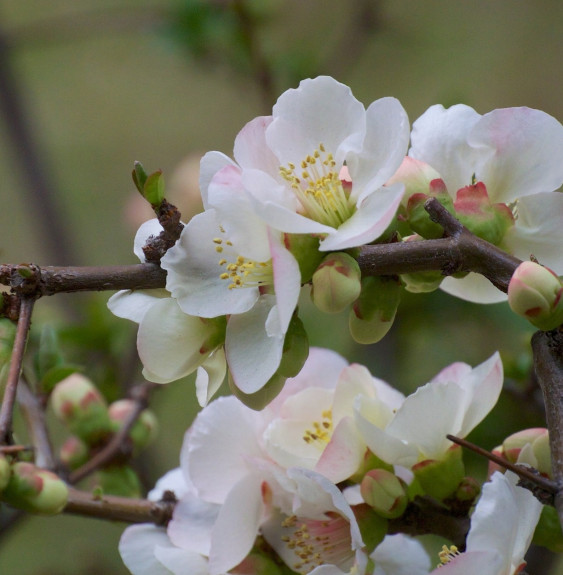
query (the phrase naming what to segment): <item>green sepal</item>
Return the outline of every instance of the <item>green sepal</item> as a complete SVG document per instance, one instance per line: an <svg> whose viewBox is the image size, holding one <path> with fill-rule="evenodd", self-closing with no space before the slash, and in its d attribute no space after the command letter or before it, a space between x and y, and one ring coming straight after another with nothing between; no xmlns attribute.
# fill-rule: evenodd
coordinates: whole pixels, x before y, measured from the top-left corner
<svg viewBox="0 0 563 575"><path fill-rule="evenodd" d="M445 499L455 493L460 483L465 478L465 469L462 456L462 450L460 446L456 445L449 448L442 460L428 460L420 462L413 466L412 470L420 485L426 494L431 496L440 501Z"/></svg>
<svg viewBox="0 0 563 575"><path fill-rule="evenodd" d="M303 323L296 313L294 313L285 336L281 361L276 373L286 378L295 377L301 370L309 354L309 342L307 333Z"/></svg>
<svg viewBox="0 0 563 575"><path fill-rule="evenodd" d="M560 522L558 517L557 510L553 507L545 505L542 510L539 520L534 533L532 543L538 545L545 547L555 553L563 553L563 535Z"/></svg>
<svg viewBox="0 0 563 575"><path fill-rule="evenodd" d="M388 531L388 520L384 518L375 512L366 504L361 504L352 507L354 514L358 523L363 541L364 541L366 550L368 554L372 553L375 548L382 542Z"/></svg>
<svg viewBox="0 0 563 575"><path fill-rule="evenodd" d="M249 394L244 393L236 386L229 371L228 378L228 384L231 392L235 396L248 407L259 412L267 405L281 392L287 378L276 372L261 389L253 393Z"/></svg>
<svg viewBox="0 0 563 575"><path fill-rule="evenodd" d="M293 234L285 233L283 236L284 245L292 254L295 258L299 266L301 277L301 283L304 284L309 282L318 266L327 254L319 251L319 238L306 234Z"/></svg>

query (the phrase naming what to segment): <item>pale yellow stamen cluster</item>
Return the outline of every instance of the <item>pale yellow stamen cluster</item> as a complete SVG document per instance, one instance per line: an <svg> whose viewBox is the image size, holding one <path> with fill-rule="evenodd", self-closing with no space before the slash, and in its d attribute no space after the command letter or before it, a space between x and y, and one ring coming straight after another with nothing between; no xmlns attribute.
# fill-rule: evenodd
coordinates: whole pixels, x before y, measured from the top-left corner
<svg viewBox="0 0 563 575"><path fill-rule="evenodd" d="M336 169L336 164L332 154L326 152L324 145L320 144L318 148L301 162L301 174L297 176L297 169L295 164L289 163L287 167L280 167L280 174L290 185L300 202L306 216L318 222L337 228L352 216L355 209L354 205L350 203L348 195L345 191Z"/></svg>
<svg viewBox="0 0 563 575"><path fill-rule="evenodd" d="M316 567L323 564L322 556L319 551L319 547L326 550L331 550L330 539L329 535L319 535L312 537L309 531L308 526L304 523L297 525L297 516L291 516L282 521L282 527L295 528L292 534L287 536L282 536L282 539L300 560L293 565L293 569L300 573L308 573ZM326 521L326 528L330 524Z"/></svg>
<svg viewBox="0 0 563 575"><path fill-rule="evenodd" d="M439 558L441 563L438 567L445 565L456 557L460 555L458 548L454 545L448 547L443 544L442 549L439 553Z"/></svg>
<svg viewBox="0 0 563 575"><path fill-rule="evenodd" d="M229 289L245 287L258 287L273 284L273 272L271 260L267 262L256 262L239 255L233 263L222 257L217 264L227 271L222 272L219 277L223 280L230 280ZM217 237L212 239L215 246L215 251L220 254L223 253L225 246L233 247L232 241Z"/></svg>
<svg viewBox="0 0 563 575"><path fill-rule="evenodd" d="M307 443L319 442L328 443L332 434L333 427L332 420L332 413L330 409L322 412L322 418L321 422L315 421L312 424L313 429L306 429L303 435L303 440Z"/></svg>

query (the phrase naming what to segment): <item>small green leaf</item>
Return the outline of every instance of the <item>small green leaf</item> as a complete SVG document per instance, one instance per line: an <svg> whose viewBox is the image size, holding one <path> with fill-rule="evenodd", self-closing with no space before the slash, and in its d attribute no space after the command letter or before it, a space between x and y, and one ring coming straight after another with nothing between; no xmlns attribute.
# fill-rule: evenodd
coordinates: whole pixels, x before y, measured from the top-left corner
<svg viewBox="0 0 563 575"><path fill-rule="evenodd" d="M143 188L144 190L145 183L147 179L147 175L141 163L137 161L134 164L134 168L132 172L132 178L137 189L144 196Z"/></svg>
<svg viewBox="0 0 563 575"><path fill-rule="evenodd" d="M42 391L46 393L50 393L57 383L61 381L73 373L79 372L83 372L83 367L78 365L70 364L56 365L43 374L39 384Z"/></svg>
<svg viewBox="0 0 563 575"><path fill-rule="evenodd" d="M159 207L161 204L164 197L164 180L161 169L148 176L143 188L143 195L148 202L154 207Z"/></svg>

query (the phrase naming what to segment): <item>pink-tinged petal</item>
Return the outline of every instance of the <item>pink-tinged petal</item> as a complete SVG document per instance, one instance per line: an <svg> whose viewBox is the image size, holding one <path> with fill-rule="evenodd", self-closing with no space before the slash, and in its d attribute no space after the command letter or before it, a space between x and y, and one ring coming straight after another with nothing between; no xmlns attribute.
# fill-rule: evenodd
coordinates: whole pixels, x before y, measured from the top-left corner
<svg viewBox="0 0 563 575"><path fill-rule="evenodd" d="M206 558L197 553L176 548L164 548L159 546L155 548L155 557L174 575L209 575L208 562Z"/></svg>
<svg viewBox="0 0 563 575"><path fill-rule="evenodd" d="M279 161L269 148L266 142L265 133L272 120L272 116L261 116L252 120L246 124L236 137L234 145L234 157L237 162L244 170L251 169L257 169L272 174L276 174L279 168Z"/></svg>
<svg viewBox="0 0 563 575"><path fill-rule="evenodd" d="M222 503L234 484L251 472L249 458L260 458L263 453L258 443L259 430L258 425L259 414L245 407L233 396L219 398L207 406L196 418L183 445L181 456L182 469L189 469L189 475L200 497L213 503Z"/></svg>
<svg viewBox="0 0 563 575"><path fill-rule="evenodd" d="M487 551L482 551L466 552L455 558L448 563L432 571L430 575L505 575L502 569L502 558L497 551L489 550Z"/></svg>
<svg viewBox="0 0 563 575"><path fill-rule="evenodd" d="M164 230L156 218L154 218L141 224L136 234L134 241L134 252L142 263L146 262L146 258L142 249L145 245L150 236L157 236Z"/></svg>
<svg viewBox="0 0 563 575"><path fill-rule="evenodd" d="M224 380L226 373L226 362L224 350L219 348L209 356L197 370L196 383L196 395L200 406L204 407L217 392Z"/></svg>
<svg viewBox="0 0 563 575"><path fill-rule="evenodd" d="M527 490L515 485L517 479L515 475L510 473L504 474L497 472L493 475L491 482L485 484L471 521L471 527L467 540L467 551L479 551L496 550L503 558L504 572L511 573L520 565L529 546L542 509L540 502ZM499 529L498 518L503 517L502 529Z"/></svg>
<svg viewBox="0 0 563 575"><path fill-rule="evenodd" d="M447 187L450 194L454 198L458 189L470 184L472 176L476 169L493 152L489 150L478 150L470 146L467 141L468 134L481 117L474 109L462 104L445 109L440 105L432 106L419 118L413 124L409 156L427 163L439 172Z"/></svg>
<svg viewBox="0 0 563 575"><path fill-rule="evenodd" d="M503 382L503 366L498 352L495 352L490 358L475 368L460 381L460 385L465 389L470 391L469 399L470 399L460 432L461 436L464 437L482 421L495 405L502 390Z"/></svg>
<svg viewBox="0 0 563 575"><path fill-rule="evenodd" d="M528 260L532 254L540 263L550 268L559 275L563 275L563 214L563 192L547 192L520 198L517 204L517 215L516 225L511 227L505 235L504 242L508 249L515 255L524 260Z"/></svg>
<svg viewBox="0 0 563 575"><path fill-rule="evenodd" d="M276 304L276 296L262 295L251 310L245 313L231 316L228 321L225 345L225 349L228 366L234 381L238 388L245 393L254 393L263 387L276 371L281 361L284 339L284 334L280 331L272 334L273 328L272 321L279 328L278 314L274 308Z"/></svg>
<svg viewBox="0 0 563 575"><path fill-rule="evenodd" d="M158 501L162 498L165 491L173 491L177 499L179 499L189 492L190 488L186 482L183 472L181 468L177 468L168 472L158 480L154 488L148 494L147 498L152 501Z"/></svg>
<svg viewBox="0 0 563 575"><path fill-rule="evenodd" d="M111 312L118 317L130 320L140 324L145 314L155 303L161 299L170 297L170 293L163 289L154 289L152 290L122 290L116 293L109 298L107 305Z"/></svg>
<svg viewBox="0 0 563 575"><path fill-rule="evenodd" d="M340 250L360 246L373 241L383 233L391 222L400 204L404 189L403 184L398 183L390 186L381 187L365 198L355 213L336 230L331 232L326 238L321 241L319 249L323 251L329 251Z"/></svg>
<svg viewBox="0 0 563 575"><path fill-rule="evenodd" d="M350 88L329 77L323 76L302 81L297 89L288 90L281 95L273 109L274 120L266 132L266 142L284 166L290 162L300 166L301 161L323 144L328 152L332 152L338 165L342 165L346 154L351 150L360 148L365 131L365 108L352 94Z"/></svg>
<svg viewBox="0 0 563 575"><path fill-rule="evenodd" d="M355 414L356 424L364 441L372 452L385 462L406 467L410 467L418 461L418 451L417 446L408 443L388 433L371 420L370 405L371 401L367 398L362 398L358 405Z"/></svg>
<svg viewBox="0 0 563 575"><path fill-rule="evenodd" d="M202 346L208 336L208 328L201 318L187 315L180 309L176 301L172 298L166 298L158 301L146 312L138 331L137 342L139 356L144 366L144 374L146 378L157 383L165 383L179 379L195 371L206 358L210 350L206 352L202 351Z"/></svg>
<svg viewBox="0 0 563 575"><path fill-rule="evenodd" d="M465 376L469 375L472 371L472 367L466 363L460 362L456 362L444 368L435 376L431 380L431 382L440 382L444 383L453 382L458 382L462 380Z"/></svg>
<svg viewBox="0 0 563 575"><path fill-rule="evenodd" d="M554 118L544 112L524 107L514 108L497 109L483 116L473 127L468 136L468 143L478 149L489 149L492 153L487 161L476 172L477 179L485 182L491 201L508 203L519 197L553 191L560 187L563 182L563 163L560 158L563 147L563 126Z"/></svg>
<svg viewBox="0 0 563 575"><path fill-rule="evenodd" d="M379 99L371 104L366 111L366 134L363 144L362 151L358 154L351 154L346 159L346 163L353 182L351 197L354 201L360 202L374 189L378 189L389 180L400 166L407 152L410 135L410 127L408 117L400 102L394 98L387 97Z"/></svg>
<svg viewBox="0 0 563 575"><path fill-rule="evenodd" d="M385 430L388 434L417 447L425 459L439 459L447 450L451 443L446 437L447 434L457 435L462 428L466 404L466 391L460 386L456 384L435 384L429 383L417 389L415 393L406 398L393 420ZM400 460L393 463L404 465Z"/></svg>
<svg viewBox="0 0 563 575"><path fill-rule="evenodd" d="M383 542L378 545L370 556L376 566L372 575L428 575L429 570L431 565L430 558L424 548L419 541L401 534L389 535L384 538Z"/></svg>
<svg viewBox="0 0 563 575"><path fill-rule="evenodd" d="M236 164L228 157L224 154L216 151L212 151L205 154L201 159L200 166L199 187L201 192L204 209L206 210L210 207L208 203L208 188L211 181L215 174L226 166L236 166Z"/></svg>
<svg viewBox="0 0 563 575"><path fill-rule="evenodd" d="M360 436L352 417L344 417L337 425L328 444L324 450L315 467L314 470L323 475L336 484L349 478L357 471L363 461L366 450L366 446Z"/></svg>
<svg viewBox="0 0 563 575"><path fill-rule="evenodd" d="M249 199L253 204L253 208L258 214L260 206L269 202L282 206L293 212L297 211L300 206L296 196L287 185L285 181L281 183L271 175L262 171L253 169L246 169L242 174L242 181L244 188L249 194Z"/></svg>
<svg viewBox="0 0 563 575"><path fill-rule="evenodd" d="M316 387L328 389L334 389L338 381L341 372L348 364L344 358L335 352L327 349L312 347L309 352L309 356L300 372L296 377L288 379L279 395L265 408L273 413L279 413L280 409L287 399L295 395L304 389L311 387Z"/></svg>
<svg viewBox="0 0 563 575"><path fill-rule="evenodd" d="M232 246L222 243L223 251L219 254L216 249L218 245L213 239L221 239L220 223L216 218L216 212L211 209L193 217L183 230L180 238L174 247L170 248L161 261L161 267L167 271L167 288L186 314L203 317L216 317L233 313L243 313L253 306L259 295L257 288L229 289L229 280L221 280L220 276L224 271L224 267L219 264L221 258L234 262L239 254Z"/></svg>
<svg viewBox="0 0 563 575"><path fill-rule="evenodd" d="M431 181L440 178L440 174L428 164L407 155L403 160L399 168L392 177L387 180L386 184L389 185L393 183L400 182L405 185L405 192L402 199L402 205L406 206L411 195L415 193L422 193L427 194L429 190Z"/></svg>
<svg viewBox="0 0 563 575"><path fill-rule="evenodd" d="M467 276L461 279L457 279L452 277L446 277L440 285L440 289L451 295L474 303L489 304L503 302L507 300L507 295L495 287L490 281L480 274L470 272Z"/></svg>
<svg viewBox="0 0 563 575"><path fill-rule="evenodd" d="M167 532L173 544L180 548L208 556L211 548L211 533L219 513L220 505L204 501L193 494L187 494L177 503L174 509L173 518L168 525Z"/></svg>
<svg viewBox="0 0 563 575"><path fill-rule="evenodd" d="M254 544L264 512L261 489L262 479L257 475L250 474L243 478L234 485L222 506L212 532L212 544L209 559L209 569L210 575L222 575L240 563L248 554Z"/></svg>
<svg viewBox="0 0 563 575"><path fill-rule="evenodd" d="M155 547L159 545L164 547L173 548L164 528L155 526L151 524L140 524L128 527L122 535L119 544L119 552L126 567L130 570L133 575L170 575L170 571L155 557Z"/></svg>
<svg viewBox="0 0 563 575"><path fill-rule="evenodd" d="M297 261L290 251L286 249L281 240L280 234L269 229L268 231L269 249L271 255L274 275L274 283L277 305L277 312L279 316L280 329L284 333L286 332L293 314L297 305L301 289L301 275Z"/></svg>

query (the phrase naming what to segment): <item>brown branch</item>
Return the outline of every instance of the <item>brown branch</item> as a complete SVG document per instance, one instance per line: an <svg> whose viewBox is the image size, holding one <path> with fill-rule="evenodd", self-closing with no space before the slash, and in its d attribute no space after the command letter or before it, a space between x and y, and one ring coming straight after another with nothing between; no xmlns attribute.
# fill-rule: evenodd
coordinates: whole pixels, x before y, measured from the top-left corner
<svg viewBox="0 0 563 575"><path fill-rule="evenodd" d="M464 439L451 435L445 436L451 441L462 446L495 463L504 468L509 470L518 475L520 479L530 483L544 491L551 496L555 495L559 491L557 483L545 477L534 472L533 469L520 464L514 464L505 459L474 444Z"/></svg>
<svg viewBox="0 0 563 575"><path fill-rule="evenodd" d="M404 514L398 518L389 520L388 527L388 534L404 533L412 536L432 534L444 537L449 540L461 550L465 549L465 541L470 525L470 519L466 516L456 516L446 507L429 496L418 496L408 505Z"/></svg>
<svg viewBox="0 0 563 575"><path fill-rule="evenodd" d="M532 347L534 358L534 368L544 399L551 453L552 473L553 478L558 488L555 498L555 504L560 523L563 528L563 332L561 328L547 332L537 331L532 338Z"/></svg>
<svg viewBox="0 0 563 575"><path fill-rule="evenodd" d="M13 409L16 398L18 383L21 372L24 353L31 324L31 320L35 298L31 297L23 297L21 301L19 318L16 330L10 365L5 389L2 404L0 408L0 444L8 444L12 443L12 431Z"/></svg>
<svg viewBox="0 0 563 575"><path fill-rule="evenodd" d="M40 401L30 388L24 378L19 381L17 393L17 400L26 422L26 425L35 454L35 465L42 468L52 471L56 471L56 462L53 452L47 428L44 409Z"/></svg>
<svg viewBox="0 0 563 575"><path fill-rule="evenodd" d="M137 499L107 495L99 496L70 487L68 501L63 512L102 519L120 521L131 523L153 523L159 526L165 526L171 520L176 499L172 492L166 492L162 501L157 502L141 499Z"/></svg>
<svg viewBox="0 0 563 575"><path fill-rule="evenodd" d="M106 446L83 465L72 473L69 477L69 483L75 484L100 468L111 462L113 459L122 454L129 432L143 410L147 408L150 393L158 384L150 382L145 382L132 390L134 396L135 406L128 418L118 432L116 432Z"/></svg>

